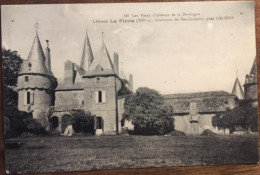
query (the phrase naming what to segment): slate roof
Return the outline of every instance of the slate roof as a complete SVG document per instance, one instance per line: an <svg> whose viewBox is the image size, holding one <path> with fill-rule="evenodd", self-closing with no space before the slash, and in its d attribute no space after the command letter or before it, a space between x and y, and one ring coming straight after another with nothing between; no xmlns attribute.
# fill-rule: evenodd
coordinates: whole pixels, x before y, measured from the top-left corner
<svg viewBox="0 0 260 175"><path fill-rule="evenodd" d="M45 61L45 57L41 44L37 31L30 51L28 56L27 60L24 60L21 71L20 70L19 74L31 73L35 73L48 75L54 77L53 73L49 70L47 69Z"/></svg>
<svg viewBox="0 0 260 175"><path fill-rule="evenodd" d="M82 57L80 67L85 70L89 70L87 69L89 68L91 64L94 59L94 58L91 47L89 39L87 32L87 31L86 29L86 34L84 42Z"/></svg>
<svg viewBox="0 0 260 175"><path fill-rule="evenodd" d="M237 77L236 79L232 90L232 94L236 96L239 100L243 100L244 98L244 94L243 89Z"/></svg>
<svg viewBox="0 0 260 175"><path fill-rule="evenodd" d="M199 114L200 113L214 113L219 112L226 111L227 107L231 107L229 103L229 99L235 97L235 96L227 92L223 91L211 91L209 92L201 92L191 93L173 94L163 95L165 102L173 107L174 113L182 114L186 114L189 113L189 103L192 102L196 102Z"/></svg>

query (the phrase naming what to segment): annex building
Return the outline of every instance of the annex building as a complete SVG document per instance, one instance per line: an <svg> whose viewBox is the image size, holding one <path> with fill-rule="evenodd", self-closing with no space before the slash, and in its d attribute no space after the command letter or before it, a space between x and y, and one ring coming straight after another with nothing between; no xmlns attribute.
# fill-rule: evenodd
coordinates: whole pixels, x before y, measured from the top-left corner
<svg viewBox="0 0 260 175"><path fill-rule="evenodd" d="M82 110L87 113L90 112L98 117L95 118L95 131L97 135L104 134L113 135L121 133L122 128L121 123L123 111L124 99L121 92L126 89L133 92L133 77L131 74L128 79L120 77L119 72L119 57L117 53L113 53L113 62L103 40L97 55L93 55L90 41L87 32L85 37L81 61L79 64L67 60L64 64L64 78L58 81L52 72L51 63L51 54L48 41L45 50L43 50L37 30L28 58L24 61L18 77L17 89L18 91L18 108L20 111L31 112L34 118L38 120L47 130L54 130L62 134L70 123L71 117L71 111L78 110ZM256 85L256 61L255 61L244 86L245 90L245 96L238 79L236 79L232 93L223 91L177 94L164 95L166 103L173 106L175 122L175 129L190 134L198 134L207 129L220 133L221 132L212 127L211 120L216 113L236 108L236 102L245 98L255 98L257 90Z"/></svg>

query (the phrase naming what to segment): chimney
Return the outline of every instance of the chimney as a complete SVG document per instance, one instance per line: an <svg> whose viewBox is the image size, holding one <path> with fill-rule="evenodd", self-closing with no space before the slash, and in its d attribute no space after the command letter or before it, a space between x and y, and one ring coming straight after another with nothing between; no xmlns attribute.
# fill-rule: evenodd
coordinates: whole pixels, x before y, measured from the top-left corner
<svg viewBox="0 0 260 175"><path fill-rule="evenodd" d="M129 76L129 89L132 93L133 91L133 75L131 73Z"/></svg>
<svg viewBox="0 0 260 175"><path fill-rule="evenodd" d="M114 53L113 61L114 63L114 70L116 74L119 74L119 66L118 62L119 64L118 53Z"/></svg>
<svg viewBox="0 0 260 175"><path fill-rule="evenodd" d="M68 84L73 84L73 80L74 74L73 66L72 61L71 63L68 59L64 64L65 64L65 69L64 73L65 83Z"/></svg>
<svg viewBox="0 0 260 175"><path fill-rule="evenodd" d="M49 72L50 71L51 73L51 58L49 44L49 40L46 40L47 46L45 49L45 64Z"/></svg>

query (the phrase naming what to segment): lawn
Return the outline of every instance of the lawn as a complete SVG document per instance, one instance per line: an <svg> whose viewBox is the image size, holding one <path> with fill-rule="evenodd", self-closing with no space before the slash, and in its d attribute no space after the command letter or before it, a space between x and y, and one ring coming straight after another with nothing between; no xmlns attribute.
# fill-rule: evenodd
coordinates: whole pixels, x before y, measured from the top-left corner
<svg viewBox="0 0 260 175"><path fill-rule="evenodd" d="M77 171L103 169L128 168L171 166L197 165L216 164L233 164L252 163L258 161L258 149L257 136L225 136L203 137L182 136L178 137L170 136L124 136L103 136L97 137L93 136L61 137L31 137L11 139L6 141L6 168L10 173L43 172L66 171Z"/></svg>

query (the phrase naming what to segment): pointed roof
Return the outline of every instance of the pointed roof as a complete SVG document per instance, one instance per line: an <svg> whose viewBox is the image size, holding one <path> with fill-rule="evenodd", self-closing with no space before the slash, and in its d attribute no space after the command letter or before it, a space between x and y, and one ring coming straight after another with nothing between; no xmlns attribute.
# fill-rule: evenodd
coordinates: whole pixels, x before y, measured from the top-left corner
<svg viewBox="0 0 260 175"><path fill-rule="evenodd" d="M235 95L239 100L243 100L244 98L244 93L241 85L238 78L236 78L232 91L232 95Z"/></svg>
<svg viewBox="0 0 260 175"><path fill-rule="evenodd" d="M98 70L98 68L101 68L103 71L108 72L115 74L112 61L111 60L111 59L105 44L103 40L102 45L100 49L97 54L97 55L90 66L89 70L92 71Z"/></svg>
<svg viewBox="0 0 260 175"><path fill-rule="evenodd" d="M252 74L254 77L253 81L256 82L257 80L257 65L256 58L255 58L251 69L250 74Z"/></svg>
<svg viewBox="0 0 260 175"><path fill-rule="evenodd" d="M90 66L94 58L91 47L87 32L87 31L86 29L86 34L84 42L83 51L81 61L81 65L80 63L81 68L85 69L83 70L88 70L88 69Z"/></svg>
<svg viewBox="0 0 260 175"><path fill-rule="evenodd" d="M52 72L49 71L46 66L45 61L45 57L41 44L38 34L37 29L36 30L36 35L33 42L32 46L27 59L23 63L22 70L21 68L20 74L29 73L33 73L46 74L52 76L53 76Z"/></svg>

